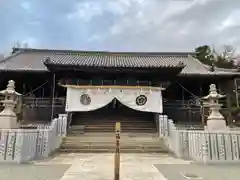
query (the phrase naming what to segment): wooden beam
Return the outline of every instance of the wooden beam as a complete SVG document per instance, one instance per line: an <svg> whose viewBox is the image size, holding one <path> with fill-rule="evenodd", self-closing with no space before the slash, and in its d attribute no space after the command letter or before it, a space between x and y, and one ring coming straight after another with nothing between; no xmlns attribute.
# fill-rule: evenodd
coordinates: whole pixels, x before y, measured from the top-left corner
<svg viewBox="0 0 240 180"><path fill-rule="evenodd" d="M108 88L116 89L118 88L125 89L136 89L151 90L149 89L157 91L158 90L164 90L166 89L161 87L145 86L125 86L109 85L110 86L106 85L99 86L93 85L68 85L60 84L59 82L58 86L59 85L66 88L70 87L71 88L77 88L90 89L94 89L98 88L102 89L102 88L104 89L105 88L109 89Z"/></svg>

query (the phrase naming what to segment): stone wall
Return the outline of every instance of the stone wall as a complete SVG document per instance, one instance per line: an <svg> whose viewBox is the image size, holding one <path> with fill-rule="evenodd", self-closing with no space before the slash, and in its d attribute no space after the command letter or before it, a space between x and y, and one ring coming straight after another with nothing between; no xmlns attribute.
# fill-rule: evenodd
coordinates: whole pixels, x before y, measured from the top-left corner
<svg viewBox="0 0 240 180"><path fill-rule="evenodd" d="M227 132L210 132L206 130L196 130L178 129L171 119L170 119L165 115L159 115L159 136L164 138L166 144L169 148L176 156L180 158L189 159L207 164L216 163L240 163L240 129L235 129L229 128Z"/></svg>
<svg viewBox="0 0 240 180"><path fill-rule="evenodd" d="M44 124L37 125L31 128L27 128L29 127L21 124L21 129L0 129L0 163L3 162L7 163L11 162L20 163L26 163L29 161L48 157L52 153L59 148L61 144L63 139L67 133L67 114L59 114L58 118L53 119L48 125L42 125Z"/></svg>

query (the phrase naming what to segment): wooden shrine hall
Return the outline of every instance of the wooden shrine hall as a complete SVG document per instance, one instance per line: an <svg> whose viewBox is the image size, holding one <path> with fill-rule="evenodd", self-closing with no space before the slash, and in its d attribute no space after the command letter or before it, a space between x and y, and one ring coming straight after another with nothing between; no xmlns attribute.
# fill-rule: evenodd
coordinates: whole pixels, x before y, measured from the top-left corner
<svg viewBox="0 0 240 180"><path fill-rule="evenodd" d="M1 88L4 89L8 80L13 79L16 83L16 91L23 93L22 108L19 112L19 120L36 122L43 121L49 121L58 114L67 112L69 116L69 126L85 125L85 131L94 132L105 132L112 131L115 122L119 121L123 123L123 131L130 132L149 132L153 133L157 131L156 118L158 114L165 114L172 118L176 123L185 124L204 123L201 113L200 98L207 94L209 85L213 83L217 84L221 91L227 94L228 103L226 103L226 108L238 98L233 94L234 84L234 80L239 76L239 72L235 70L222 69L209 67L203 64L194 57L194 53L174 52L112 52L90 51L56 50L43 49L13 48L12 54L0 61L1 84ZM230 122L231 116L227 115Z"/></svg>

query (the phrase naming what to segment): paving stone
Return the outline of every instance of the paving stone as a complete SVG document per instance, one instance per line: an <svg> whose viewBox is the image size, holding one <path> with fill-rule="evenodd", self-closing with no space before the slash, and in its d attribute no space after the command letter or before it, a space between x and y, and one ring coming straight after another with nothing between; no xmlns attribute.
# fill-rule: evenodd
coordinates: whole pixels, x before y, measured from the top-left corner
<svg viewBox="0 0 240 180"><path fill-rule="evenodd" d="M19 165L9 164L0 164L0 180L58 180L62 177L64 173L70 166L71 165L56 165L58 164L52 165L44 165L24 164Z"/></svg>
<svg viewBox="0 0 240 180"><path fill-rule="evenodd" d="M43 161L37 161L31 164L18 165L8 164L0 164L0 180L77 180L81 179L86 180L112 180L114 176L114 154L109 153L103 154L89 154L78 153L74 154L61 154ZM181 160L165 154L121 154L120 175L120 179L127 180L188 180L186 179L195 180L197 176L203 180L239 180L240 174L240 165L207 165L195 164L188 161Z"/></svg>
<svg viewBox="0 0 240 180"><path fill-rule="evenodd" d="M187 178L183 176L183 174L194 175L198 176L200 179L205 180L227 180L225 179L232 180L239 180L240 176L240 165L213 165L193 164L186 164L188 165L181 164L163 165L158 164L154 166L164 175L166 179L171 180L186 180L188 179L193 180L198 179L193 177L191 178Z"/></svg>

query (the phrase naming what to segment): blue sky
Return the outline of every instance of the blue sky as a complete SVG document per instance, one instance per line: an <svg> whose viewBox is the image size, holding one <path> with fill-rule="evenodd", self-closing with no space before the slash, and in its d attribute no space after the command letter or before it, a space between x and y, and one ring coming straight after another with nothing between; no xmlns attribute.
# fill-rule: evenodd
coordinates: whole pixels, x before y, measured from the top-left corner
<svg viewBox="0 0 240 180"><path fill-rule="evenodd" d="M240 0L0 0L0 53L10 52L13 45L17 42L28 43L31 48L67 49L100 50L117 51L190 51L199 45L208 44L218 46L225 44L230 44L237 48L238 53L240 49Z"/></svg>

